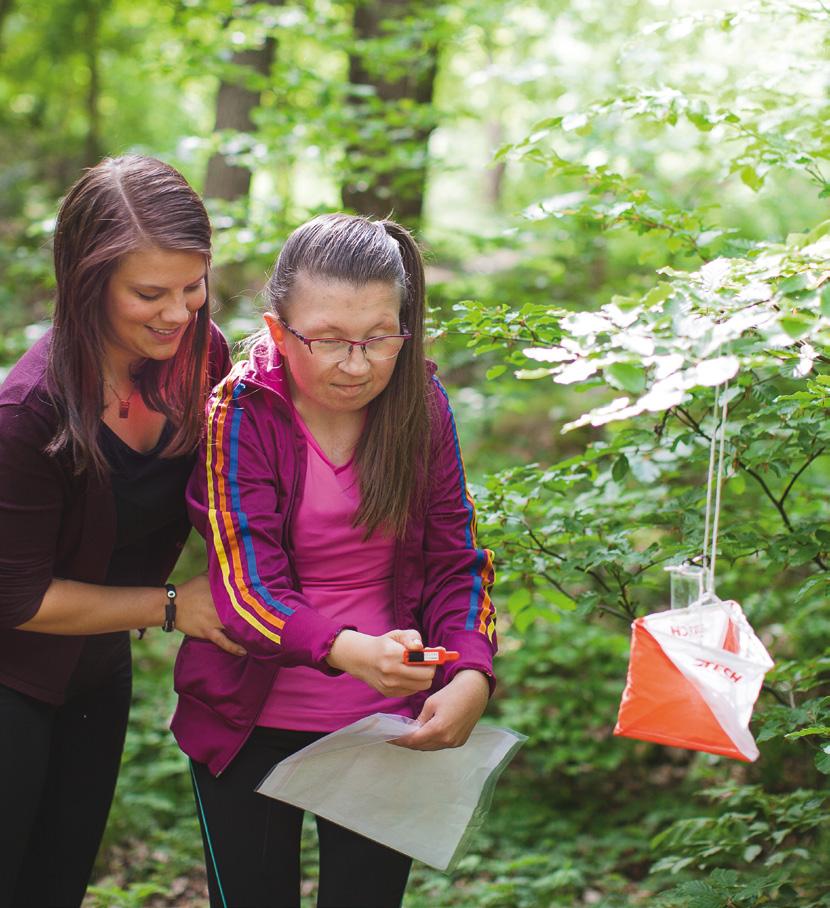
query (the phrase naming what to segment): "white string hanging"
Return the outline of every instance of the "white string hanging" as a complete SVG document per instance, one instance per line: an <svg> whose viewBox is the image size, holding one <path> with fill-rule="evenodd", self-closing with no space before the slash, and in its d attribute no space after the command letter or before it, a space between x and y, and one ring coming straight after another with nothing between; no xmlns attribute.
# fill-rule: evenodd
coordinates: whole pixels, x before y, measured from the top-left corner
<svg viewBox="0 0 830 908"><path fill-rule="evenodd" d="M713 419L712 435L710 441L709 460L707 478L707 487L704 526L704 536L702 552L703 568L706 573L707 579L705 586L708 590L708 568L707 555L709 548L712 502L712 493L715 458L715 437L717 433L717 408L720 385L716 385L714 393Z"/></svg>
<svg viewBox="0 0 830 908"><path fill-rule="evenodd" d="M726 397L728 382L723 385L723 395L721 395L721 384L715 388L715 399L712 408L712 436L709 446L709 474L706 485L706 515L704 520L703 541L703 566L706 571L704 585L705 598L715 598L715 565L718 554L718 526L720 522L720 511L721 489L723 485L723 458L726 445L726 415L728 404ZM717 473L715 473L715 448L719 447ZM710 525L712 530L711 547L709 536ZM718 404L721 400L719 421L718 417Z"/></svg>
<svg viewBox="0 0 830 908"><path fill-rule="evenodd" d="M715 387L713 409L713 427L711 436L704 529L704 538L702 560L705 573L704 578L704 598L715 598L715 572L723 474L726 423L728 404L725 393L729 383ZM718 447L717 470L715 473L715 458ZM720 419L717 417L720 401Z"/></svg>
<svg viewBox="0 0 830 908"><path fill-rule="evenodd" d="M683 608L718 600L715 593L715 573L722 486L724 469L726 423L728 406L726 393L728 382L716 386L714 390L705 511L703 545L700 565L696 564L696 560L679 565L673 565L666 568L671 574L671 609Z"/></svg>

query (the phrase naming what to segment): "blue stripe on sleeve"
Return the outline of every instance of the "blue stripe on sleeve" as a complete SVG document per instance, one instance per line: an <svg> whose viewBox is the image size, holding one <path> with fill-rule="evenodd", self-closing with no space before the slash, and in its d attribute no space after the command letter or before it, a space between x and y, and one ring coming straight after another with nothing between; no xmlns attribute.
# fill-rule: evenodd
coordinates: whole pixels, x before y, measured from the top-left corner
<svg viewBox="0 0 830 908"><path fill-rule="evenodd" d="M238 462L239 432L243 411L241 407L235 406L233 415L231 428L229 458L229 472L228 479L233 507L238 520L240 533L247 559L247 567L252 586L266 604L272 608L287 616L292 616L295 610L273 598L259 577L254 548L247 517L242 509L238 478ZM240 382L233 392L234 402L245 389L245 384Z"/></svg>

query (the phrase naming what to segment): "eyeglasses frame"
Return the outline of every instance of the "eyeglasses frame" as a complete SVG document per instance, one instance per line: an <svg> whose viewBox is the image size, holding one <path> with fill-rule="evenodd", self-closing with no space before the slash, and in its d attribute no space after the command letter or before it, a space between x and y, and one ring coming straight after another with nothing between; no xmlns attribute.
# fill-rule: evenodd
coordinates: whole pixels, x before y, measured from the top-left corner
<svg viewBox="0 0 830 908"><path fill-rule="evenodd" d="M278 316L279 323L290 333L306 346L310 354L315 355L311 345L317 341L336 341L350 345L349 349L343 359L331 361L333 363L345 362L352 354L354 348L359 347L363 349L364 356L368 362L369 357L365 347L376 341L389 338L401 338L405 341L412 338L412 334L407 331L405 325L401 326L402 332L398 334L384 335L360 341L337 337L320 337L308 338L286 323L282 317ZM403 349L403 344L400 349L395 356ZM395 357L385 357L385 359L392 359Z"/></svg>

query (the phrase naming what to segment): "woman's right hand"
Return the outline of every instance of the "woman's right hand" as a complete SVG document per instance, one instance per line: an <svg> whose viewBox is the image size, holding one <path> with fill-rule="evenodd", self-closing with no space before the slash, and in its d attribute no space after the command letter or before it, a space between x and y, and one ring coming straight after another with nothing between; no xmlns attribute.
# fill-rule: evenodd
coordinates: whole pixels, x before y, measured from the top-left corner
<svg viewBox="0 0 830 908"><path fill-rule="evenodd" d="M392 630L380 636L372 636L348 629L338 634L326 660L331 667L343 671L364 682L386 697L403 697L430 688L435 672L435 667L411 666L403 663L403 653L407 650L423 650L423 643L417 630Z"/></svg>
<svg viewBox="0 0 830 908"><path fill-rule="evenodd" d="M177 587L176 604L176 627L186 635L207 640L229 653L238 656L246 656L246 651L227 636L221 623L214 605L207 574L201 574Z"/></svg>

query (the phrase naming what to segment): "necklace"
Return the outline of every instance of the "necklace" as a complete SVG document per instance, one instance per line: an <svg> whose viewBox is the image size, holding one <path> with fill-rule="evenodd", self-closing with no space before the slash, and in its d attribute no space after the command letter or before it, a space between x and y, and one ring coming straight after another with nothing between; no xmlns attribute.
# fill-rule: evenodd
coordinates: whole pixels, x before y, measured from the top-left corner
<svg viewBox="0 0 830 908"><path fill-rule="evenodd" d="M129 416L130 406L131 400L135 392L135 384L133 381L133 386L129 394L125 400L121 398L113 385L109 380L105 380L108 386L118 402L118 417L121 419L127 419Z"/></svg>

